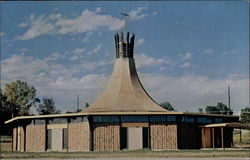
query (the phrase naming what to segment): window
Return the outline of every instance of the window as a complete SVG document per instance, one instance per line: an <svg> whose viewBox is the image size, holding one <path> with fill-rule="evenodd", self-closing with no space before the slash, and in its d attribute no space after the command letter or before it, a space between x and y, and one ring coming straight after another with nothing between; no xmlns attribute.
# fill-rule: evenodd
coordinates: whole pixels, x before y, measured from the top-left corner
<svg viewBox="0 0 250 160"><path fill-rule="evenodd" d="M149 148L149 131L148 127L143 127L143 148Z"/></svg>
<svg viewBox="0 0 250 160"><path fill-rule="evenodd" d="M62 139L63 137L62 144L62 149L67 149L68 145L68 131L65 127L63 130L63 132Z"/></svg>
<svg viewBox="0 0 250 160"><path fill-rule="evenodd" d="M49 129L47 131L47 138L46 136L47 143L46 141L47 147L46 148L47 150L51 150L51 146L52 136L52 131L53 130Z"/></svg>
<svg viewBox="0 0 250 160"><path fill-rule="evenodd" d="M121 127L120 134L120 142L121 150L124 149L128 148L127 147L127 128L123 127Z"/></svg>

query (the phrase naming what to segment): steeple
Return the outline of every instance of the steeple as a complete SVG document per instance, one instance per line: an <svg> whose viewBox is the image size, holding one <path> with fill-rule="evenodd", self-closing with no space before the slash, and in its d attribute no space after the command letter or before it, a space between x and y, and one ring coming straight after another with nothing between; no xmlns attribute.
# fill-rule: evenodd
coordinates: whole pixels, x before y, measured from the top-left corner
<svg viewBox="0 0 250 160"><path fill-rule="evenodd" d="M115 42L116 54L116 58L122 58L126 57L129 58L133 58L134 42L135 36L133 33L131 37L129 32L126 32L127 24L127 17L129 17L129 16L126 12L124 7L124 12L120 14L124 16L124 31L119 35L117 32L114 37L115 37Z"/></svg>
<svg viewBox="0 0 250 160"><path fill-rule="evenodd" d="M116 58L111 78L106 88L98 99L93 104L82 112L163 112L167 111L158 105L149 95L143 87L140 81L136 70L135 61L133 57L134 51L134 45L135 35L130 36L130 32L126 32L126 18L129 14L123 13L125 23L124 30L121 34L115 34L115 44Z"/></svg>

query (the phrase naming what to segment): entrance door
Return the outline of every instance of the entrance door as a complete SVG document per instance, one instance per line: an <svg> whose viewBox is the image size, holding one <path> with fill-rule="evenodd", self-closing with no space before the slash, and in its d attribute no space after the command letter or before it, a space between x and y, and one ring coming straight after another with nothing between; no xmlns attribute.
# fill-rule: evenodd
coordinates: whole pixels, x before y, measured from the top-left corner
<svg viewBox="0 0 250 160"><path fill-rule="evenodd" d="M145 148L149 148L149 131L148 127L121 127L120 134L120 142L121 150L124 149L135 150L139 150Z"/></svg>
<svg viewBox="0 0 250 160"><path fill-rule="evenodd" d="M57 128L55 129L48 129L47 132L47 150L56 151L61 151L67 149L67 129L63 128Z"/></svg>
<svg viewBox="0 0 250 160"><path fill-rule="evenodd" d="M52 141L51 146L51 150L56 151L61 151L62 149L62 143L63 145L62 140L62 129L52 129L51 138Z"/></svg>
<svg viewBox="0 0 250 160"><path fill-rule="evenodd" d="M143 140L142 127L129 127L128 130L128 149L131 150L136 150L143 149Z"/></svg>

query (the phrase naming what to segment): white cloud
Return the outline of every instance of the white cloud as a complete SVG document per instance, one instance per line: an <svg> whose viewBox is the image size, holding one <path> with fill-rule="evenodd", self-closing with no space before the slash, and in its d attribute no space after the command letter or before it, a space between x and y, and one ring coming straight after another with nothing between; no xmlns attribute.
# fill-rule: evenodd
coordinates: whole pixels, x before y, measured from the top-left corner
<svg viewBox="0 0 250 160"><path fill-rule="evenodd" d="M28 22L22 23L18 26L23 27L28 27L26 26L30 25L30 30L29 28L23 35L16 37L19 39L23 40L32 39L38 36L43 35L48 33L52 33L55 28L54 24L50 22L49 23L50 18L54 18L50 14L49 18L46 18L45 19L43 15L38 17L36 17L33 15L31 15L28 20Z"/></svg>
<svg viewBox="0 0 250 160"><path fill-rule="evenodd" d="M181 54L177 55L181 58L180 59L184 61L185 60L187 60L191 58L192 57L192 53L188 52L189 53Z"/></svg>
<svg viewBox="0 0 250 160"><path fill-rule="evenodd" d="M143 38L139 38L141 39L136 40L135 45L135 47L137 47L145 43L144 42L145 40Z"/></svg>
<svg viewBox="0 0 250 160"><path fill-rule="evenodd" d="M94 89L103 88L103 83L101 83L101 87L99 82L102 81L106 82L107 78L107 75L103 74L89 74L84 76L83 76L79 78L70 78L70 79L66 77L59 77L54 81L48 84L49 87L55 89L76 90L83 89Z"/></svg>
<svg viewBox="0 0 250 160"><path fill-rule="evenodd" d="M148 8L146 7L138 7L136 10L132 11L129 12L129 19L132 20L137 20L142 19L150 15L146 14L141 14L142 11Z"/></svg>
<svg viewBox="0 0 250 160"><path fill-rule="evenodd" d="M26 81L37 89L37 96L42 97L46 96L53 97L56 101L57 108L63 110L72 110L75 103L77 94L79 94L82 99L91 103L95 100L104 88L109 79L110 75L93 73L93 69L101 68L114 63L108 60L96 61L82 61L77 64L65 65L58 62L52 62L45 58L41 59L25 55L14 55L7 59L3 59L1 64L2 74L2 87L5 83L19 79ZM139 73L142 83L151 96L159 102L168 101L179 111L195 111L208 105L216 105L217 102L222 102L227 104L227 85L230 85L231 89L231 106L236 111L240 110L240 107L244 107L248 105L249 97L249 93L248 89L249 81L248 77L235 74L229 74L228 77L217 79L211 79L205 76L192 75L188 75L176 77L172 77L161 74L147 74ZM150 66L160 64L169 64L168 60L164 58L157 59L143 54L138 55L142 59L136 58L136 64L141 63L142 66ZM50 57L58 57L58 53L53 53ZM83 71L90 71L90 73L83 73Z"/></svg>
<svg viewBox="0 0 250 160"><path fill-rule="evenodd" d="M5 34L5 32L0 32L0 37L4 36Z"/></svg>
<svg viewBox="0 0 250 160"><path fill-rule="evenodd" d="M152 15L157 15L159 13L157 12L153 12Z"/></svg>
<svg viewBox="0 0 250 160"><path fill-rule="evenodd" d="M102 44L98 44L95 48L87 53L88 54L97 54L101 49L102 48Z"/></svg>
<svg viewBox="0 0 250 160"><path fill-rule="evenodd" d="M96 13L101 12L101 7L98 7L98 9L97 7L95 11L98 12Z"/></svg>
<svg viewBox="0 0 250 160"><path fill-rule="evenodd" d="M86 42L89 42L90 41L90 37L92 34L92 32L88 32L85 37L80 41L84 43Z"/></svg>
<svg viewBox="0 0 250 160"><path fill-rule="evenodd" d="M23 52L26 52L30 49L25 48L21 48L22 53Z"/></svg>
<svg viewBox="0 0 250 160"><path fill-rule="evenodd" d="M59 9L58 8L54 8L54 11L58 11Z"/></svg>
<svg viewBox="0 0 250 160"><path fill-rule="evenodd" d="M237 54L239 52L236 50L229 50L231 51L226 51L219 55L219 57L223 57L230 54Z"/></svg>
<svg viewBox="0 0 250 160"><path fill-rule="evenodd" d="M90 50L86 50L85 48L77 48L71 51L67 52L64 52L66 53L62 56L66 57L64 56L69 56L69 60L81 60L87 57L86 56L86 55L97 54L99 53L102 47L102 44L98 44L97 46Z"/></svg>
<svg viewBox="0 0 250 160"><path fill-rule="evenodd" d="M86 49L84 48L77 48L69 52L65 52L63 56L65 57L66 56L70 56L69 59L70 60L79 60L84 58L85 57Z"/></svg>
<svg viewBox="0 0 250 160"><path fill-rule="evenodd" d="M108 60L103 60L99 61L93 61L89 62L83 61L82 62L80 65L74 66L74 69L80 70L82 69L90 71L95 69L99 67L102 67L107 65L112 64L112 61Z"/></svg>
<svg viewBox="0 0 250 160"><path fill-rule="evenodd" d="M104 87L109 77L105 74L100 74L84 73L87 72L91 72L95 69L99 67L103 68L107 65L109 65L113 62L107 60L97 61L82 61L79 63L67 65L61 64L55 60L63 56L55 52L49 56L41 59L40 58L36 58L22 54L14 55L7 59L2 60L1 66L2 76L2 87L6 83L19 79L25 81L34 86L37 90L37 96L41 97L46 96L55 98L58 108L64 110L71 110L69 107L75 104L75 97L77 93L78 93L85 97L89 103L93 101Z"/></svg>
<svg viewBox="0 0 250 160"><path fill-rule="evenodd" d="M55 61L59 59L60 58L62 58L62 55L58 54L60 53L55 52L53 53L49 56L44 58L45 61Z"/></svg>
<svg viewBox="0 0 250 160"><path fill-rule="evenodd" d="M198 111L198 108L204 108L209 105L216 105L218 101L227 104L227 86L230 85L232 98L231 101L231 105L233 110L238 111L249 104L249 93L248 89L249 83L249 79L246 77L238 79L233 78L229 76L221 79L211 79L205 76L191 75L187 75L179 77L171 77L166 75L160 74L138 74L142 76L141 77L142 83L146 89L150 94L154 98L159 102L168 101L179 111L187 111L185 110L194 111Z"/></svg>
<svg viewBox="0 0 250 160"><path fill-rule="evenodd" d="M87 49L81 48L77 48L72 52L78 54L83 54L86 50Z"/></svg>
<svg viewBox="0 0 250 160"><path fill-rule="evenodd" d="M205 49L203 52L203 54L208 54L206 55L211 54L213 53L213 50L211 49Z"/></svg>
<svg viewBox="0 0 250 160"><path fill-rule="evenodd" d="M58 13L52 13L49 15L30 15L25 22L23 22L18 25L19 27L28 28L23 34L14 38L24 40L32 39L39 36L46 35L63 35L67 34L88 33L99 29L104 28L110 31L115 31L121 29L124 25L123 19L116 18L110 15L104 15L100 14L102 8L98 7L93 11L86 9L82 11L81 15L72 18L68 18ZM140 20L150 15L140 13L148 7L138 7L137 9L129 12L129 16L130 20ZM88 42L88 35L82 39L82 42ZM158 13L156 12L151 14L154 15Z"/></svg>
<svg viewBox="0 0 250 160"><path fill-rule="evenodd" d="M101 10L97 8L96 12L90 11L86 9L78 16L74 18L68 18L64 17L60 14L55 14L53 13L47 16L43 15L38 16L32 15L29 17L27 21L20 24L19 27L29 27L27 31L20 36L16 37L19 39L23 40L32 39L39 36L47 34L62 35L72 33L70 34L90 32L96 30L100 28L105 28L109 30L114 31L119 29L123 27L124 23L123 20L113 17L110 15L101 15L97 13Z"/></svg>
<svg viewBox="0 0 250 160"><path fill-rule="evenodd" d="M182 68L185 68L190 66L190 63L188 62L186 62L182 64L178 67Z"/></svg>
<svg viewBox="0 0 250 160"><path fill-rule="evenodd" d="M136 65L139 69L140 68L148 66L156 66L164 64L168 64L169 65L173 63L172 61L165 58L157 58L159 59L152 57L151 57L145 54L137 54L135 55Z"/></svg>

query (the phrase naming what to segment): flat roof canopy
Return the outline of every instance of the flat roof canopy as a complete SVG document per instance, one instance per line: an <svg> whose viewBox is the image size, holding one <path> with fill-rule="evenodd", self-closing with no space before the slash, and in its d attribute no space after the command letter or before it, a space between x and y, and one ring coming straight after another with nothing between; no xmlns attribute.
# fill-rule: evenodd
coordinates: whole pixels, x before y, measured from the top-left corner
<svg viewBox="0 0 250 160"><path fill-rule="evenodd" d="M15 117L7 121L5 121L5 124L13 122L17 120L28 119L33 119L50 118L69 117L76 116L85 116L102 115L188 115L205 116L223 117L233 117L237 118L240 116L234 115L229 115L211 114L198 113L186 112L174 112L167 111L163 112L82 112L76 113L58 114L45 115L31 116L21 116Z"/></svg>
<svg viewBox="0 0 250 160"><path fill-rule="evenodd" d="M202 126L199 126L203 128L207 128L222 127L229 127L234 128L245 129L250 130L250 124L246 125L248 124L236 123L220 123L216 124L210 124Z"/></svg>

